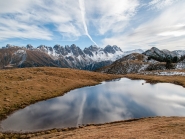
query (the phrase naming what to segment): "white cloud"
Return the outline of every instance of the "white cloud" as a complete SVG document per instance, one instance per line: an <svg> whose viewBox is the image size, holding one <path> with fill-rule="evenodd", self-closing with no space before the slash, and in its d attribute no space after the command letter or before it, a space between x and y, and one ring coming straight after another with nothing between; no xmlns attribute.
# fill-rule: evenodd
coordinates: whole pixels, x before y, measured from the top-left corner
<svg viewBox="0 0 185 139"><path fill-rule="evenodd" d="M54 36L53 31L57 31L64 37L62 38L70 39L72 39L68 37L76 38L82 35L84 35L83 26L81 23L83 21L78 17L81 15L80 10L78 5L78 1L71 0L63 1L54 0L53 2L42 0L25 0L20 0L16 1L16 3L20 3L14 5L15 1L11 0L7 0L6 2L0 2L0 23L2 27L1 26L0 34L2 34L0 38L0 39L19 38L23 38L34 39L32 38L51 40ZM50 24L57 28L53 30L50 28L46 29L45 25L49 25ZM26 30L24 30L25 28L26 26ZM6 8L3 7L6 6ZM3 21L6 20L6 22Z"/></svg>
<svg viewBox="0 0 185 139"><path fill-rule="evenodd" d="M130 18L131 17L136 13L136 9L139 5L139 4L138 0L131 0L133 1L127 0L107 0L103 2L101 2L98 0L92 0L87 2L86 3L86 10L88 15L87 19L89 24L93 24L99 33L100 35L104 35L106 33L110 31L114 33L117 32L123 31L127 23L129 22Z"/></svg>
<svg viewBox="0 0 185 139"><path fill-rule="evenodd" d="M184 10L185 5L185 1L178 1L180 2L174 4L173 6L169 6L168 8L163 9L154 16L153 15L153 19L143 21L140 25L129 32L120 35L120 34L117 35L103 40L103 44L117 44L124 49L132 49L141 48L148 49L152 46L159 47L157 48L164 49L168 49L173 50L178 48L176 47L181 47L182 49L185 45L185 41L184 37L185 33L185 28L184 23L185 25L185 20L182 15L185 15L185 8Z"/></svg>
<svg viewBox="0 0 185 139"><path fill-rule="evenodd" d="M171 37L175 36L173 37L185 36L185 31L165 31L167 32L163 32L157 35L162 36L173 36Z"/></svg>
<svg viewBox="0 0 185 139"><path fill-rule="evenodd" d="M1 23L0 24L0 40L4 40L8 38L21 38L28 39L26 38L35 39L40 39L51 40L52 35L51 34L48 30L49 29L43 28L39 28L38 26L34 25L30 25L18 22L18 21L7 18L8 19L0 19Z"/></svg>
<svg viewBox="0 0 185 139"><path fill-rule="evenodd" d="M87 35L92 42L96 43L92 38L90 32L94 35L98 33L102 35L108 32L114 32L112 33L123 31L132 16L136 13L136 9L139 4L137 0L129 1L131 0L108 0L105 2L100 2L97 0L84 1L82 0L77 1L75 0L65 0L61 1L57 0L50 1L42 0L16 0L16 4L14 0L7 0L5 1L0 1L0 23L2 26L0 31L0 35L6 33L6 35L1 35L0 39L19 38L35 39L33 38L51 40L55 35L52 31L58 32L61 34L64 40L75 40L79 37L83 35ZM52 24L55 29L51 28L46 29L45 25L49 25ZM91 25L94 25L95 30L91 30ZM9 23L1 23L4 19ZM15 22L15 24L11 24L10 22ZM27 25L26 30L24 29ZM28 35L24 34L27 33Z"/></svg>
<svg viewBox="0 0 185 139"><path fill-rule="evenodd" d="M183 18L185 14L185 1L179 0L153 0L142 4L143 0L105 0L107 1L91 0L86 1L82 0L55 0L51 1L47 0L15 0L5 0L7 1L0 0L0 40L7 40L11 38L36 39L53 40L60 37L62 41L73 41L77 40L84 35L88 36L92 42L96 43L91 36L95 36L98 41L102 43L103 46L110 44L111 45L117 45L125 49L131 49L142 48L147 49L153 46L168 49L175 49L177 46L183 48L185 43L185 18Z"/></svg>
<svg viewBox="0 0 185 139"><path fill-rule="evenodd" d="M173 3L177 1L178 0L151 0L153 1L149 2L148 6L150 6L152 10L153 9L161 9L167 6L169 6L173 4Z"/></svg>
<svg viewBox="0 0 185 139"><path fill-rule="evenodd" d="M27 6L31 5L30 0L16 0L16 3L15 0L1 0L0 3L0 14L5 13L9 13L20 12L27 9L28 8Z"/></svg>

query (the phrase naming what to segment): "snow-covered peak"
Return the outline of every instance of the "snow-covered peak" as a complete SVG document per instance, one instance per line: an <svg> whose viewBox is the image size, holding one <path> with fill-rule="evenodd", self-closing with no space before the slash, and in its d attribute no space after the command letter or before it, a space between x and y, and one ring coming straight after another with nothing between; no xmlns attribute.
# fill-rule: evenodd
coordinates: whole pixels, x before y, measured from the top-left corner
<svg viewBox="0 0 185 139"><path fill-rule="evenodd" d="M34 49L32 45L31 44L27 44L26 49L31 50L33 50Z"/></svg>
<svg viewBox="0 0 185 139"><path fill-rule="evenodd" d="M112 46L108 45L104 48L104 52L106 53L110 53L113 54L117 52L118 51L122 52L122 50L118 47L115 45Z"/></svg>

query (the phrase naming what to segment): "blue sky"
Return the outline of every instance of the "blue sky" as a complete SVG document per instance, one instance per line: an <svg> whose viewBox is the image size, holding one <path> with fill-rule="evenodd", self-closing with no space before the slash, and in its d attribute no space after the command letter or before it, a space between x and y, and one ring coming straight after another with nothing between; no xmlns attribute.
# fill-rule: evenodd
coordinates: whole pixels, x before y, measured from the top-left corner
<svg viewBox="0 0 185 139"><path fill-rule="evenodd" d="M82 49L91 45L97 45L100 47L104 47L107 45L116 45L120 47L124 50L129 50L141 48L142 49L149 49L154 46L160 49L179 50L185 50L185 0L103 0L36 0L0 0L0 47L5 46L8 44L22 46L26 46L27 44L31 44L35 47L41 45L54 46L55 44L66 45L75 44L82 48Z"/></svg>

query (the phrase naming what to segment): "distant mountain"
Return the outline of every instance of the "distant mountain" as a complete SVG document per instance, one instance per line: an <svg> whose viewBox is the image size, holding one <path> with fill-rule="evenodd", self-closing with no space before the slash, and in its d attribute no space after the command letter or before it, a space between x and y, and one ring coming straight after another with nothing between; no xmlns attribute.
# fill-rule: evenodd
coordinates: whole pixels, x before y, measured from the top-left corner
<svg viewBox="0 0 185 139"><path fill-rule="evenodd" d="M104 66L110 65L111 63L120 58L124 56L133 52L137 52L141 53L143 52L141 49L130 51L123 52L120 48L115 45L113 46L108 45L104 48L100 48L94 45L93 47L93 45L82 50L77 46L73 43L71 46L65 45L67 46L55 45L54 47L50 47L43 45L41 45L36 48L29 44L25 47L13 46L9 44L7 44L7 46L1 49L0 50L0 68L23 67L32 67L49 66L62 67L71 68L75 68L89 70L95 70Z"/></svg>
<svg viewBox="0 0 185 139"><path fill-rule="evenodd" d="M109 65L98 70L97 71L99 72L113 74L123 74L134 73L138 73L142 71L149 70L164 70L165 68L165 64L164 62L162 63L152 59L148 60L148 56L142 54L136 53L132 53L118 60L117 60L110 65Z"/></svg>
<svg viewBox="0 0 185 139"><path fill-rule="evenodd" d="M94 45L89 46L83 50L74 44L70 46L66 45L67 46L56 45L52 47L41 45L36 48L29 44L26 47L14 46L7 44L7 46L0 49L0 68L13 68L36 67L40 67L47 66L67 68L74 68L87 70L91 70L93 71L101 68L100 72L121 74L130 73L136 73L145 70L162 70L166 69L166 62L170 60L172 62L176 62L176 64L173 64L173 67L179 69L185 69L185 50L167 51L169 50L160 50L157 48L153 47L149 50L145 51L138 49L130 51L123 51L115 45L112 46L108 45L104 48L101 48Z"/></svg>
<svg viewBox="0 0 185 139"><path fill-rule="evenodd" d="M10 48L4 49L0 49L0 68L9 68L16 67L14 68L31 67L37 67L50 66L57 67L57 64L54 63L56 63L49 55L39 51L33 51L21 48L16 47L12 47Z"/></svg>
<svg viewBox="0 0 185 139"><path fill-rule="evenodd" d="M151 49L144 52L143 54L149 57L150 58L154 59L158 61L165 62L170 59L172 62L176 62L182 57L180 56L184 56L185 54L185 50L177 50L173 51L165 50L159 50L158 48L154 47L151 48Z"/></svg>
<svg viewBox="0 0 185 139"><path fill-rule="evenodd" d="M77 46L74 43L73 45L64 47L59 45L55 45L53 48L42 45L38 47L37 46L37 50L41 51L48 54L51 58L60 63L63 62L66 64L66 67L82 69L90 70L94 70L101 67L111 63L123 55L123 53L121 49L119 47L115 46L107 46L103 49L96 46L91 46L82 50ZM62 67L60 66L62 65L58 64L59 67Z"/></svg>
<svg viewBox="0 0 185 139"><path fill-rule="evenodd" d="M141 54L137 53L132 53L123 57L123 58L117 60L110 65L103 67L97 70L99 72L113 74L122 74L135 73L139 73L143 71L160 70L164 70L169 69L169 65L167 64L170 64L170 68L177 69L185 69L185 52L184 50L180 50L169 52L171 51L165 50L160 50L154 47L149 50L146 51Z"/></svg>

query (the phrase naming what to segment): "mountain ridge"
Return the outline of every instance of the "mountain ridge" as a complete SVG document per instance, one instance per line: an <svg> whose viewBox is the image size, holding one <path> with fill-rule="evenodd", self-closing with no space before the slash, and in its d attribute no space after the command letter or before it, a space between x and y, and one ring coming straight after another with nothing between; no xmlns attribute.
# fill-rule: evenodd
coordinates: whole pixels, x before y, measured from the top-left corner
<svg viewBox="0 0 185 139"><path fill-rule="evenodd" d="M1 68L4 67L12 67L10 66L17 67L25 67L46 66L54 66L58 67L75 68L89 70L95 70L102 67L103 66L109 65L116 60L120 58L129 53L135 52L136 51L141 53L143 52L142 50L138 50L123 52L120 48L115 45L112 46L108 45L104 48L101 48L94 45L92 45L83 49L83 50L74 44L70 46L66 45L67 46L62 46L58 44L51 47L45 45L41 45L36 48L29 44L25 47L13 46L7 44L7 46L1 49L0 50L1 51L15 51L10 54L9 55L9 59L15 58L16 56L16 60L11 61L13 60L6 61L3 65L2 59L0 59L1 64ZM7 55L3 56L0 56L5 58L6 59ZM31 55L34 57L29 56L29 57L26 55ZM49 61L48 62L47 64L45 60ZM2 52L1 55L3 55Z"/></svg>
<svg viewBox="0 0 185 139"><path fill-rule="evenodd" d="M165 70L165 62L169 61L170 63L173 62L177 63L174 68L183 69L185 66L183 56L185 57L185 50L177 50L173 51L165 50L159 50L158 48L154 47L144 52L144 51L140 49L136 49L131 51L124 51L119 47L115 45L112 46L108 45L104 48L102 48L92 45L83 49L83 50L79 47L74 44L70 45L62 46L58 44L52 47L44 45L41 45L36 48L29 44L26 47L12 46L8 44L5 48L0 49L0 68L9 68L16 67L20 68L29 67L43 67L45 66L50 67L73 68L93 71L110 65L113 63L117 63L118 67L123 68L124 66L124 73L137 72L144 70L158 70L156 69ZM145 59L142 60L140 59L141 57ZM142 61L138 61L138 58ZM122 67L119 66L122 65Z"/></svg>
<svg viewBox="0 0 185 139"><path fill-rule="evenodd" d="M128 55L127 55L120 59L105 67L103 67L97 70L99 72L113 74L122 74L135 73L139 73L147 71L158 70L177 69L185 69L185 50L177 50L173 51L165 50L159 50L158 48L154 47L152 47L152 48L146 51L141 54L136 53L132 53Z"/></svg>

